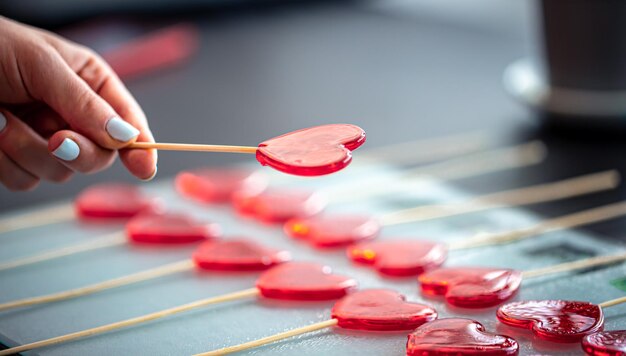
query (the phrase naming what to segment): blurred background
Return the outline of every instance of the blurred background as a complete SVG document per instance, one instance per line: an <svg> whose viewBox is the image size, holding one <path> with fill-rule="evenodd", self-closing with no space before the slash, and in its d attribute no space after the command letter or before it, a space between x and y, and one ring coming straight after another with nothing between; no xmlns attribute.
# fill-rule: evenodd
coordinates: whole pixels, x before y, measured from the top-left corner
<svg viewBox="0 0 626 356"><path fill-rule="evenodd" d="M610 168L626 169L619 108L607 113L584 112L583 131L564 121L546 120L548 109L535 90L527 97L514 98L516 90L504 74L507 67L520 58L529 58L541 73L549 42L541 23L550 6L561 1L433 0L347 1L199 1L137 0L133 1L25 0L0 2L1 15L51 30L96 50L112 63L146 112L157 141L244 145L255 145L265 139L294 129L326 123L345 122L361 125L368 134L368 147L403 141L478 130L492 131L507 145L539 137L549 146L549 159L539 166L462 181L461 186L479 192L532 184ZM75 176L71 182L63 185L44 183L34 192L12 193L0 187L0 209L9 210L72 196L85 186L102 181L134 181L118 162L111 170L92 176ZM158 179L166 179L187 168L251 160L249 156L202 153L160 152ZM550 209L559 204L568 204L568 211L621 199L622 191L543 205L535 210ZM613 7L613 11L584 9L595 1L577 0L567 3L579 13L606 14L626 16L620 1L603 1ZM622 28L603 28L606 48L619 59L626 51L616 48L625 42ZM603 129L596 128L594 116L610 117ZM520 90L525 90L535 82L522 75ZM564 10L564 19L578 20L574 11ZM601 49L583 49L583 53L597 53ZM552 34L562 34L563 28L556 26ZM592 22L580 27L592 32ZM606 67L585 64L589 68Z"/></svg>

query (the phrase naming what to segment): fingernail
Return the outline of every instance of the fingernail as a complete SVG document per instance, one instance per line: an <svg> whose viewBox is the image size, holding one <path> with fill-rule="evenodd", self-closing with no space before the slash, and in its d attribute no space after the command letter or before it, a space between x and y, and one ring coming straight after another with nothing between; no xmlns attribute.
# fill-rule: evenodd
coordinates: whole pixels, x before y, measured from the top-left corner
<svg viewBox="0 0 626 356"><path fill-rule="evenodd" d="M80 149L76 142L66 137L62 142L52 153L56 157L65 161L73 161L78 157L80 153Z"/></svg>
<svg viewBox="0 0 626 356"><path fill-rule="evenodd" d="M0 131L1 131L5 128L7 121L5 116L0 111Z"/></svg>
<svg viewBox="0 0 626 356"><path fill-rule="evenodd" d="M123 142L127 142L139 135L140 131L131 125L120 118L116 116L108 120L106 125L106 129L110 136L116 140Z"/></svg>
<svg viewBox="0 0 626 356"><path fill-rule="evenodd" d="M155 166L155 169L153 173L150 177L143 179L141 180L147 182L152 180L157 175L158 167L159 166Z"/></svg>

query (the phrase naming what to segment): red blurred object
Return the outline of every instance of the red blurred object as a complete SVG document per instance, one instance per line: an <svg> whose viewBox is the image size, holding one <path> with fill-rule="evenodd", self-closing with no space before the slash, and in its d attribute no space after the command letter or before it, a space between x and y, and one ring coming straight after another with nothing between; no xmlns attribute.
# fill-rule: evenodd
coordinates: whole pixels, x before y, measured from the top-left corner
<svg viewBox="0 0 626 356"><path fill-rule="evenodd" d="M495 306L511 298L519 289L522 279L522 273L511 269L506 269L471 267L456 267L452 268L442 268L422 274L419 278L422 293L429 295L438 295L445 296L446 301L452 305L465 308L485 308Z"/></svg>
<svg viewBox="0 0 626 356"><path fill-rule="evenodd" d="M380 230L380 225L376 220L368 216L348 215L322 215L304 218L297 218L287 221L284 226L284 230L286 234L292 237L303 239L316 246L321 247L337 247L375 238L378 234Z"/></svg>
<svg viewBox="0 0 626 356"><path fill-rule="evenodd" d="M602 310L599 306L588 302L555 300L544 300L540 301L531 301L515 302L504 305L499 308L496 315L501 322L507 325L531 330L539 338L547 341L567 343L578 342L585 336L603 330L604 318Z"/></svg>
<svg viewBox="0 0 626 356"><path fill-rule="evenodd" d="M239 191L254 192L261 192L267 187L267 181L264 176L247 170L234 168L226 169L218 169L204 168L190 171L183 171L176 176L175 183L176 190L183 196L205 203L225 203L231 201L235 192Z"/></svg>
<svg viewBox="0 0 626 356"><path fill-rule="evenodd" d="M626 330L616 330L614 331L609 331L599 332L585 336L582 342L582 348L587 355L594 356L626 356Z"/></svg>
<svg viewBox="0 0 626 356"><path fill-rule="evenodd" d="M350 246L347 250L348 257L354 261L371 265L382 274L392 276L415 276L438 267L446 261L447 253L447 248L442 244L426 241L398 240L366 242Z"/></svg>
<svg viewBox="0 0 626 356"><path fill-rule="evenodd" d="M290 189L269 189L259 193L246 191L239 191L234 194L232 203L237 212L242 215L252 217L260 221L268 223L283 223L288 220L294 218L310 217L319 213L324 209L327 203L326 199L320 195L309 191Z"/></svg>
<svg viewBox="0 0 626 356"><path fill-rule="evenodd" d="M82 191L75 200L74 206L78 217L84 219L118 219L129 218L141 213L157 213L163 209L159 200L153 197L145 196L138 187L127 184L107 183L109 184L100 184L92 186Z"/></svg>
<svg viewBox="0 0 626 356"><path fill-rule="evenodd" d="M486 331L483 325L476 321L462 318L446 318L433 321L419 327L407 337L406 356L508 356L517 355L519 351L519 346L516 340L507 336L490 333Z"/></svg>
<svg viewBox="0 0 626 356"><path fill-rule="evenodd" d="M257 281L256 286L264 297L273 299L296 300L304 301L311 300L326 300L337 299L342 297L356 289L357 283L354 279L339 275L333 274L330 267L314 263L292 262L279 265L263 273Z"/></svg>
<svg viewBox="0 0 626 356"><path fill-rule="evenodd" d="M146 244L183 244L209 240L219 237L221 233L221 229L219 225L215 223L208 223L199 221L190 216L181 214L152 214L146 215L142 214L131 219L126 226L126 232L128 237L132 242Z"/></svg>
<svg viewBox="0 0 626 356"><path fill-rule="evenodd" d="M303 176L315 176L329 174L345 168L352 160L351 151L356 149L364 143L366 139L365 132L358 126L347 124L330 124L298 130L265 141L260 144L256 156L258 161L263 165L267 165L285 173Z"/></svg>
<svg viewBox="0 0 626 356"><path fill-rule="evenodd" d="M164 68L179 64L193 55L197 50L199 43L199 31L193 24L179 24L147 34L129 41L103 53L102 57L107 61L120 78L125 79L142 75Z"/></svg>
<svg viewBox="0 0 626 356"><path fill-rule="evenodd" d="M372 289L355 292L343 298L336 303L332 310L332 317L338 320L338 326L347 329L379 331L390 331L411 330L421 325L437 318L437 313L433 308L419 303L407 302L404 296L392 290L378 289Z"/></svg>
<svg viewBox="0 0 626 356"><path fill-rule="evenodd" d="M235 239L226 241L216 241L206 242L200 245L193 255L193 259L195 263L199 268L207 270L251 271L265 270L278 264L289 261L291 258L289 251L268 248L255 242L241 239Z"/></svg>

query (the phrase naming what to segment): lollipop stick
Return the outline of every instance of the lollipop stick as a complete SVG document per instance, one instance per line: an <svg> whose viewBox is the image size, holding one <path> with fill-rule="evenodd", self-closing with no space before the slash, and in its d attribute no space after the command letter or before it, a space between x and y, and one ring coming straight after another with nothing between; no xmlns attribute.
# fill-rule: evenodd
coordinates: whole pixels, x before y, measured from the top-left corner
<svg viewBox="0 0 626 356"><path fill-rule="evenodd" d="M21 215L0 219L0 233L4 233L14 231L21 229L42 226L50 224L73 220L75 216L74 208L72 203L64 203Z"/></svg>
<svg viewBox="0 0 626 356"><path fill-rule="evenodd" d="M220 349L204 353L197 354L193 356L213 356L224 355L254 348L278 341L299 335L315 331L337 325L338 319L331 319L314 324L280 333L267 337L241 344Z"/></svg>
<svg viewBox="0 0 626 356"><path fill-rule="evenodd" d="M101 238L97 241L93 241L46 252L39 254L15 260L0 264L0 271L2 271L50 260L75 254L124 244L127 242L126 237L123 232L117 232Z"/></svg>
<svg viewBox="0 0 626 356"><path fill-rule="evenodd" d="M128 285L168 275L193 269L195 265L191 259L178 262L148 270L112 279L102 282L78 288L36 297L22 299L6 303L0 304L0 311L8 310L23 307L54 302L75 298L122 286Z"/></svg>
<svg viewBox="0 0 626 356"><path fill-rule="evenodd" d="M136 142L125 147L127 148L140 149L154 149L176 151L190 151L213 152L236 153L256 154L257 147L245 146L214 145L196 144L166 143Z"/></svg>
<svg viewBox="0 0 626 356"><path fill-rule="evenodd" d="M570 262L560 264L522 272L524 279L538 277L562 272L571 271L588 268L611 264L626 260L626 252L621 254L613 255L607 255L594 257Z"/></svg>
<svg viewBox="0 0 626 356"><path fill-rule="evenodd" d="M622 297L611 300L598 304L601 308L606 308L620 304L625 303L626 303L626 296Z"/></svg>
<svg viewBox="0 0 626 356"><path fill-rule="evenodd" d="M15 347L0 351L0 356L13 354L25 351L48 346L62 343L111 331L120 329L158 319L184 312L210 305L225 302L233 301L258 295L259 292L257 288L248 289L220 296L200 300L190 303L137 317L73 333Z"/></svg>

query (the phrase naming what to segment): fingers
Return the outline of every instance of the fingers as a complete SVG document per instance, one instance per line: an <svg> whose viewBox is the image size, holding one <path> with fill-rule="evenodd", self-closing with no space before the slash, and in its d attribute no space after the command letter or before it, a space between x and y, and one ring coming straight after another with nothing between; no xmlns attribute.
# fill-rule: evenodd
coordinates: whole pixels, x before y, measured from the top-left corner
<svg viewBox="0 0 626 356"><path fill-rule="evenodd" d="M6 111L0 111L4 120L4 126L0 132L0 151L22 170L34 177L56 182L66 182L72 175L72 171L50 156L47 147L47 142L27 125L10 113ZM5 163L9 167L13 165Z"/></svg>
<svg viewBox="0 0 626 356"><path fill-rule="evenodd" d="M70 130L63 130L54 134L50 139L48 143L48 151L66 166L75 171L83 173L94 173L107 168L114 162L116 155L116 151L104 149L102 148L86 137Z"/></svg>
<svg viewBox="0 0 626 356"><path fill-rule="evenodd" d="M15 191L26 191L34 189L39 184L39 179L24 170L1 151L0 152L0 183L1 183L10 190Z"/></svg>

